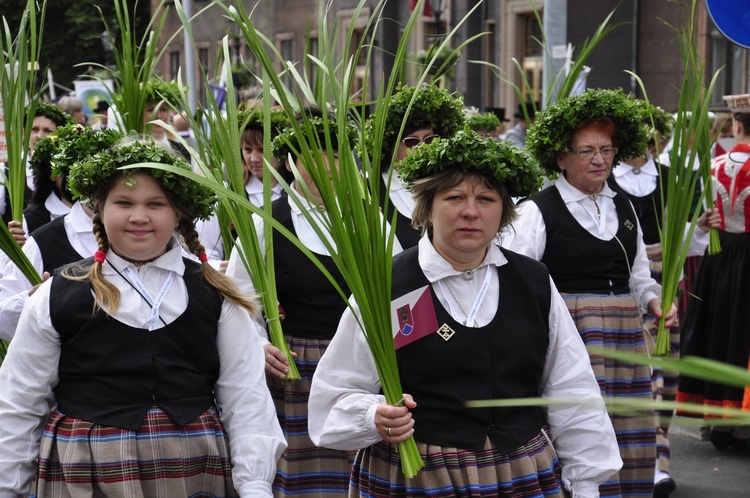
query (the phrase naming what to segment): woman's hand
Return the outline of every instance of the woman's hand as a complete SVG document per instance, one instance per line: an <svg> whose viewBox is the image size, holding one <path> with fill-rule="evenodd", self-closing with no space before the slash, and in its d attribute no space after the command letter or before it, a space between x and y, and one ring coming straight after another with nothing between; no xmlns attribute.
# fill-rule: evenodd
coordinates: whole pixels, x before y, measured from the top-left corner
<svg viewBox="0 0 750 498"><path fill-rule="evenodd" d="M701 214L697 221L697 226L700 230L704 232L708 232L710 228L720 228L721 224L721 217L717 208L713 208L708 210Z"/></svg>
<svg viewBox="0 0 750 498"><path fill-rule="evenodd" d="M29 297L33 295L36 291L42 284L36 284L38 285L34 285L28 292ZM42 283L46 282L50 277L50 273L45 271L42 276Z"/></svg>
<svg viewBox="0 0 750 498"><path fill-rule="evenodd" d="M374 420L377 431L383 440L389 443L399 443L407 440L414 432L414 421L409 410L415 408L416 404L410 394L404 394L403 406L393 406L384 402L377 406Z"/></svg>
<svg viewBox="0 0 750 498"><path fill-rule="evenodd" d="M284 354L280 349L269 343L269 344L264 345L265 358L266 362L266 373L279 378L284 379L289 371L288 360ZM296 357L296 353L293 352L291 356Z"/></svg>
<svg viewBox="0 0 750 498"><path fill-rule="evenodd" d="M648 309L651 314L655 316L657 322L661 319L662 313L661 298L653 298L648 304ZM665 326L668 328L674 325L677 315L677 306L674 304L672 304L665 318Z"/></svg>
<svg viewBox="0 0 750 498"><path fill-rule="evenodd" d="M22 227L22 223L18 221L11 221L7 223L10 232L13 236L17 243L22 246L24 245L26 240L26 236L25 232Z"/></svg>

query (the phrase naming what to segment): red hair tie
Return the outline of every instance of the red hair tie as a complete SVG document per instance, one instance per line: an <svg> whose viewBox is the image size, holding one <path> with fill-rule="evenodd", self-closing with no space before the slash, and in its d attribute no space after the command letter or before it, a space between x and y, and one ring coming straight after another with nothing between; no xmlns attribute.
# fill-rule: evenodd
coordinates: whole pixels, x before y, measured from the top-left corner
<svg viewBox="0 0 750 498"><path fill-rule="evenodd" d="M198 259L203 263L207 262L208 259L206 254L205 253L198 255Z"/></svg>
<svg viewBox="0 0 750 498"><path fill-rule="evenodd" d="M106 254L104 251L98 250L94 252L94 261L98 263L103 264L104 263L106 258Z"/></svg>

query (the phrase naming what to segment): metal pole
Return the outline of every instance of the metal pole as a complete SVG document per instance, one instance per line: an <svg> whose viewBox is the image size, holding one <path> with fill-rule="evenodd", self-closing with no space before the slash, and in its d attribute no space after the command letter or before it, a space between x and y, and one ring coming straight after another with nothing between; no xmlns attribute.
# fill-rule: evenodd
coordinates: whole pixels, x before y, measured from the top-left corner
<svg viewBox="0 0 750 498"><path fill-rule="evenodd" d="M556 74L564 67L567 41L567 0L544 0L543 22L546 41L545 52L545 65L542 80L542 107L555 102L558 88L549 86L555 81Z"/></svg>

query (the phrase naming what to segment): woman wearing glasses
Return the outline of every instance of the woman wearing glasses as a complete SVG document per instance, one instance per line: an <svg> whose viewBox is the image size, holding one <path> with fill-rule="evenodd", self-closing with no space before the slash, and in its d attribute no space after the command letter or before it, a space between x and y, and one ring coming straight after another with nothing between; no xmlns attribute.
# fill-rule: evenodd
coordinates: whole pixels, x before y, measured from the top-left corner
<svg viewBox="0 0 750 498"><path fill-rule="evenodd" d="M438 137L451 137L464 126L465 121L462 98L434 85L426 84L418 88L406 86L399 87L382 112L386 112L381 155L381 173L383 180L380 193L381 206L385 204L385 194L388 192L387 219L391 220L397 209L396 236L404 250L417 244L420 238L420 232L411 225L412 214L415 204L410 192L405 189L397 175L391 173L391 166L398 170L398 164L405 158L411 149L424 143L428 144ZM374 144L371 139L376 135L375 124L378 120L378 109L365 124L366 144L370 153L374 155ZM403 133L399 133L403 124ZM412 105L407 116L407 110Z"/></svg>
<svg viewBox="0 0 750 498"><path fill-rule="evenodd" d="M606 184L613 166L625 158L639 156L645 151L648 137L637 103L618 90L590 90L582 94L559 101L543 111L529 131L527 148L550 175L560 175L555 185L537 194L519 206L519 219L503 236L501 245L544 262L563 297L589 352L590 360L603 396L652 399L649 366L636 365L606 357L602 349L648 354L642 327L642 314L647 311L661 317L660 286L651 278L642 232L633 208L625 193ZM654 412L633 412L629 414L611 414L624 466L621 471L600 487L601 496L652 496L656 448ZM667 312L667 326L675 319L676 307L672 306Z"/></svg>

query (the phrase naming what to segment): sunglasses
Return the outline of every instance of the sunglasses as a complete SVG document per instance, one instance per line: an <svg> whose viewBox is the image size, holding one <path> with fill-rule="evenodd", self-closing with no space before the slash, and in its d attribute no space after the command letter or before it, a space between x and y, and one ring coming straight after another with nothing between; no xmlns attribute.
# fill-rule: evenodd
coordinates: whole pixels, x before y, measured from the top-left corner
<svg viewBox="0 0 750 498"><path fill-rule="evenodd" d="M402 143L408 148L413 148L421 143L430 144L434 139L439 138L439 135L434 134L432 135L428 135L421 139L419 137L411 136L406 137L402 139Z"/></svg>

